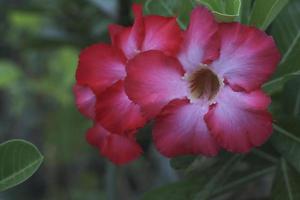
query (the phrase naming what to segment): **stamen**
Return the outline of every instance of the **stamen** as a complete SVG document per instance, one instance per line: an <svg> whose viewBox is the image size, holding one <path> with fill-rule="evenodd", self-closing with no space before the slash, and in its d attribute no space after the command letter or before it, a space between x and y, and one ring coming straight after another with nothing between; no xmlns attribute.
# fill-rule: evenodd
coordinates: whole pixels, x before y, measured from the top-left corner
<svg viewBox="0 0 300 200"><path fill-rule="evenodd" d="M191 74L191 75L189 79L191 95L192 98L196 99L200 98L204 98L208 100L210 100L214 98L218 92L221 86L220 81L216 74L208 68L203 68Z"/></svg>

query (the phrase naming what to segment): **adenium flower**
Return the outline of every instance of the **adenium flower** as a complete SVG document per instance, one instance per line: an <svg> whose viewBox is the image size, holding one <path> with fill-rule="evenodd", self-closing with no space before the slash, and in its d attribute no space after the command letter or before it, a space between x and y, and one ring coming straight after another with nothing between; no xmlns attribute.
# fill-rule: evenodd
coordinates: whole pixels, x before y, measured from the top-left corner
<svg viewBox="0 0 300 200"><path fill-rule="evenodd" d="M117 164L123 164L135 159L141 154L142 150L135 140L135 136L138 128L142 127L146 123L146 119L141 111L139 106L129 100L124 90L124 80L126 76L126 65L128 61L142 52L150 50L157 50L169 56L175 56L178 52L182 38L182 33L174 17L151 16L142 16L142 6L134 5L133 10L135 17L135 21L132 27L124 27L117 25L110 25L109 30L112 44L95 44L83 50L80 55L78 66L76 73L76 83L73 89L75 95L77 107L82 114L94 121L94 126L87 131L87 139L90 144L99 148L101 154Z"/></svg>
<svg viewBox="0 0 300 200"><path fill-rule="evenodd" d="M272 132L272 118L267 109L271 99L261 90L262 84L268 79L273 72L280 59L280 55L272 38L256 28L243 25L239 23L217 23L212 15L206 8L198 7L192 11L189 26L185 32L180 51L175 58L160 51L153 50L141 53L131 59L127 65L127 76L125 80L125 88L128 95L131 100L141 106L147 117L156 119L153 131L155 145L162 154L168 157L190 154L201 154L214 157L222 148L232 152L242 153L247 152L252 148L263 144L269 137Z"/></svg>

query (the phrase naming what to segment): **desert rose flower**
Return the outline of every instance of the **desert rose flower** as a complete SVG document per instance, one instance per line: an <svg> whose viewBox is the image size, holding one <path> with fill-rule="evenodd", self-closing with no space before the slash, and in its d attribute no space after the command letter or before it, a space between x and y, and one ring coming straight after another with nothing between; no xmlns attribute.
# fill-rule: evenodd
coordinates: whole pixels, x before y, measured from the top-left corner
<svg viewBox="0 0 300 200"><path fill-rule="evenodd" d="M117 164L123 164L135 159L141 154L142 150L135 140L135 136L137 129L141 127L146 123L146 119L140 109L140 107L127 98L124 88L124 80L126 76L126 66L129 60L133 58L140 53L149 50L158 50L169 56L176 55L180 47L182 39L182 33L174 17L165 17L152 15L148 16L142 16L142 6L134 5L133 10L135 17L135 21L132 27L124 27L117 25L110 25L109 30L112 44L95 44L83 50L80 55L76 76L76 83L73 89L76 99L76 105L81 113L94 121L94 125L87 133L87 139L90 144L99 148L101 154Z"/></svg>
<svg viewBox="0 0 300 200"><path fill-rule="evenodd" d="M176 57L168 56L162 52L153 50L141 53L128 62L127 69L127 76L125 82L126 91L130 99L141 106L148 118L155 118L155 123L153 133L154 141L159 151L167 157L190 154L201 154L213 157L222 148L232 152L242 153L247 152L253 147L263 144L269 137L272 132L272 118L267 109L271 99L261 90L262 84L268 79L273 72L280 59L279 52L272 38L256 28L243 25L239 23L217 23L212 15L206 8L198 7L193 10L189 26L184 34L184 39L180 51Z"/></svg>

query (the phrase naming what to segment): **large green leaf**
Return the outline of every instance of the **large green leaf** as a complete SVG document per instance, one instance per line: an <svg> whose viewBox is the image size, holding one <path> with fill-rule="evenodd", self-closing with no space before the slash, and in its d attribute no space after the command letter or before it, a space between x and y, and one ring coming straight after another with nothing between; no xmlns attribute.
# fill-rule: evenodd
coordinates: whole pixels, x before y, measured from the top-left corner
<svg viewBox="0 0 300 200"><path fill-rule="evenodd" d="M5 190L21 183L30 177L39 167L43 161L43 157L37 148L32 144L24 140L14 139L1 144L0 145L0 192Z"/></svg>
<svg viewBox="0 0 300 200"><path fill-rule="evenodd" d="M280 12L286 5L289 1L290 0L256 0L254 4L252 14L250 20L250 24L255 26L263 30L265 30L271 23Z"/></svg>
<svg viewBox="0 0 300 200"><path fill-rule="evenodd" d="M283 158L278 169L277 175L272 189L272 200L296 200L300 199L300 192L299 188L300 184L300 174L296 172L293 168L288 165L284 159Z"/></svg>
<svg viewBox="0 0 300 200"><path fill-rule="evenodd" d="M269 93L273 93L282 89L282 87L287 80L295 76L300 74L300 62L299 64L300 47L300 1L296 0L290 0L290 3L286 6L273 23L271 32L282 54L282 59L272 80L264 85L264 89Z"/></svg>
<svg viewBox="0 0 300 200"><path fill-rule="evenodd" d="M210 9L214 14L218 21L222 21L227 22L234 21L240 15L241 5L241 1L239 0L196 0L196 2L204 5Z"/></svg>

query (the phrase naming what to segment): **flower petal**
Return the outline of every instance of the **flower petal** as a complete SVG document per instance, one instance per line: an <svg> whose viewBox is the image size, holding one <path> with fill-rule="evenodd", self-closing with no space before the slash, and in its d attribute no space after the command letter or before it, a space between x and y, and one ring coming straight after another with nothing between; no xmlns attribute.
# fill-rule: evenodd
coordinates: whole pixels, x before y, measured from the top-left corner
<svg viewBox="0 0 300 200"><path fill-rule="evenodd" d="M125 88L126 92L131 100L140 105L148 117L152 117L159 113L162 107L167 104L170 100L187 96L187 91L188 87L186 83L182 78L184 74L184 72L179 62L175 58L164 55L162 52L152 50L140 54L128 62L127 69L127 76L125 80Z"/></svg>
<svg viewBox="0 0 300 200"><path fill-rule="evenodd" d="M172 157L181 155L194 154L202 154L208 156L213 156L217 154L219 150L219 146L209 132L203 118L205 114L208 110L208 106L202 106L198 104L192 104L188 102L190 101L186 100L175 100L168 104L157 117L153 133L156 146L160 152L164 155L168 157Z"/></svg>
<svg viewBox="0 0 300 200"><path fill-rule="evenodd" d="M178 56L178 57L184 68L188 72L193 72L197 68L198 68L200 63L206 63L209 59L209 61L213 60L218 57L219 53L219 42L218 38L216 34L218 29L218 25L214 18L213 14L204 7L197 7L192 11L190 23L185 33L182 48Z"/></svg>
<svg viewBox="0 0 300 200"><path fill-rule="evenodd" d="M225 78L225 79L234 90L238 90L242 89L247 91L251 91L260 88L263 83L267 80L274 71L280 59L280 55L278 50L272 37L267 35L263 32L253 27L248 27L238 23L225 23L220 25L221 49L219 59L212 63L212 66L217 73Z"/></svg>
<svg viewBox="0 0 300 200"><path fill-rule="evenodd" d="M146 120L142 115L141 111L139 106L135 104L130 100L128 98L124 90L124 85L123 81L119 81L111 87L97 97L96 113L96 119L101 122L102 125L107 129L115 133L121 133L125 131L131 130L135 130L141 127L145 124Z"/></svg>
<svg viewBox="0 0 300 200"><path fill-rule="evenodd" d="M117 81L124 78L126 74L125 67L126 58L124 56L121 51L108 45L104 44L97 44L89 47L82 51L80 55L79 62L76 74L77 83L81 85L86 85L88 86L98 93L104 91L108 87L115 83Z"/></svg>
<svg viewBox="0 0 300 200"><path fill-rule="evenodd" d="M272 132L272 116L268 113L267 108L270 103L270 98L266 96L263 92L259 90L248 93L242 92L236 92L226 85L218 95L216 101L217 103L211 106L211 108L205 117L206 121L211 133L222 147L233 152L248 152L253 147L259 146L265 142L268 139Z"/></svg>
<svg viewBox="0 0 300 200"><path fill-rule="evenodd" d="M75 84L73 88L73 92L75 96L75 98L76 104L80 112L85 116L91 119L94 119L95 115L95 109L96 97L93 92L89 87L83 86L76 84Z"/></svg>
<svg viewBox="0 0 300 200"><path fill-rule="evenodd" d="M140 51L144 37L144 25L142 13L142 7L136 4L134 4L132 8L135 16L135 20L134 23L132 27L124 27L117 25L111 25L109 26L109 30L113 46L115 46L121 49L128 59L132 58L133 57Z"/></svg>
<svg viewBox="0 0 300 200"><path fill-rule="evenodd" d="M118 40L119 34L120 34L127 29L131 29L130 28L124 27L120 25L116 24L110 24L108 27L110 37L111 41L111 42L113 45L117 45L119 41Z"/></svg>
<svg viewBox="0 0 300 200"><path fill-rule="evenodd" d="M142 51L153 50L160 50L167 54L168 55L173 55L177 54L182 40L182 33L177 23L176 18L172 17L154 16L155 15L151 16L148 16L144 17L145 35L145 37L143 43Z"/></svg>
<svg viewBox="0 0 300 200"><path fill-rule="evenodd" d="M109 132L105 129L99 124L95 124L92 128L89 129L86 136L87 140L90 144L99 148L100 152L100 154L106 157L114 163L117 164L122 165L120 164L125 164L138 158L142 152L142 150L138 143L132 138L125 135L114 134Z"/></svg>

